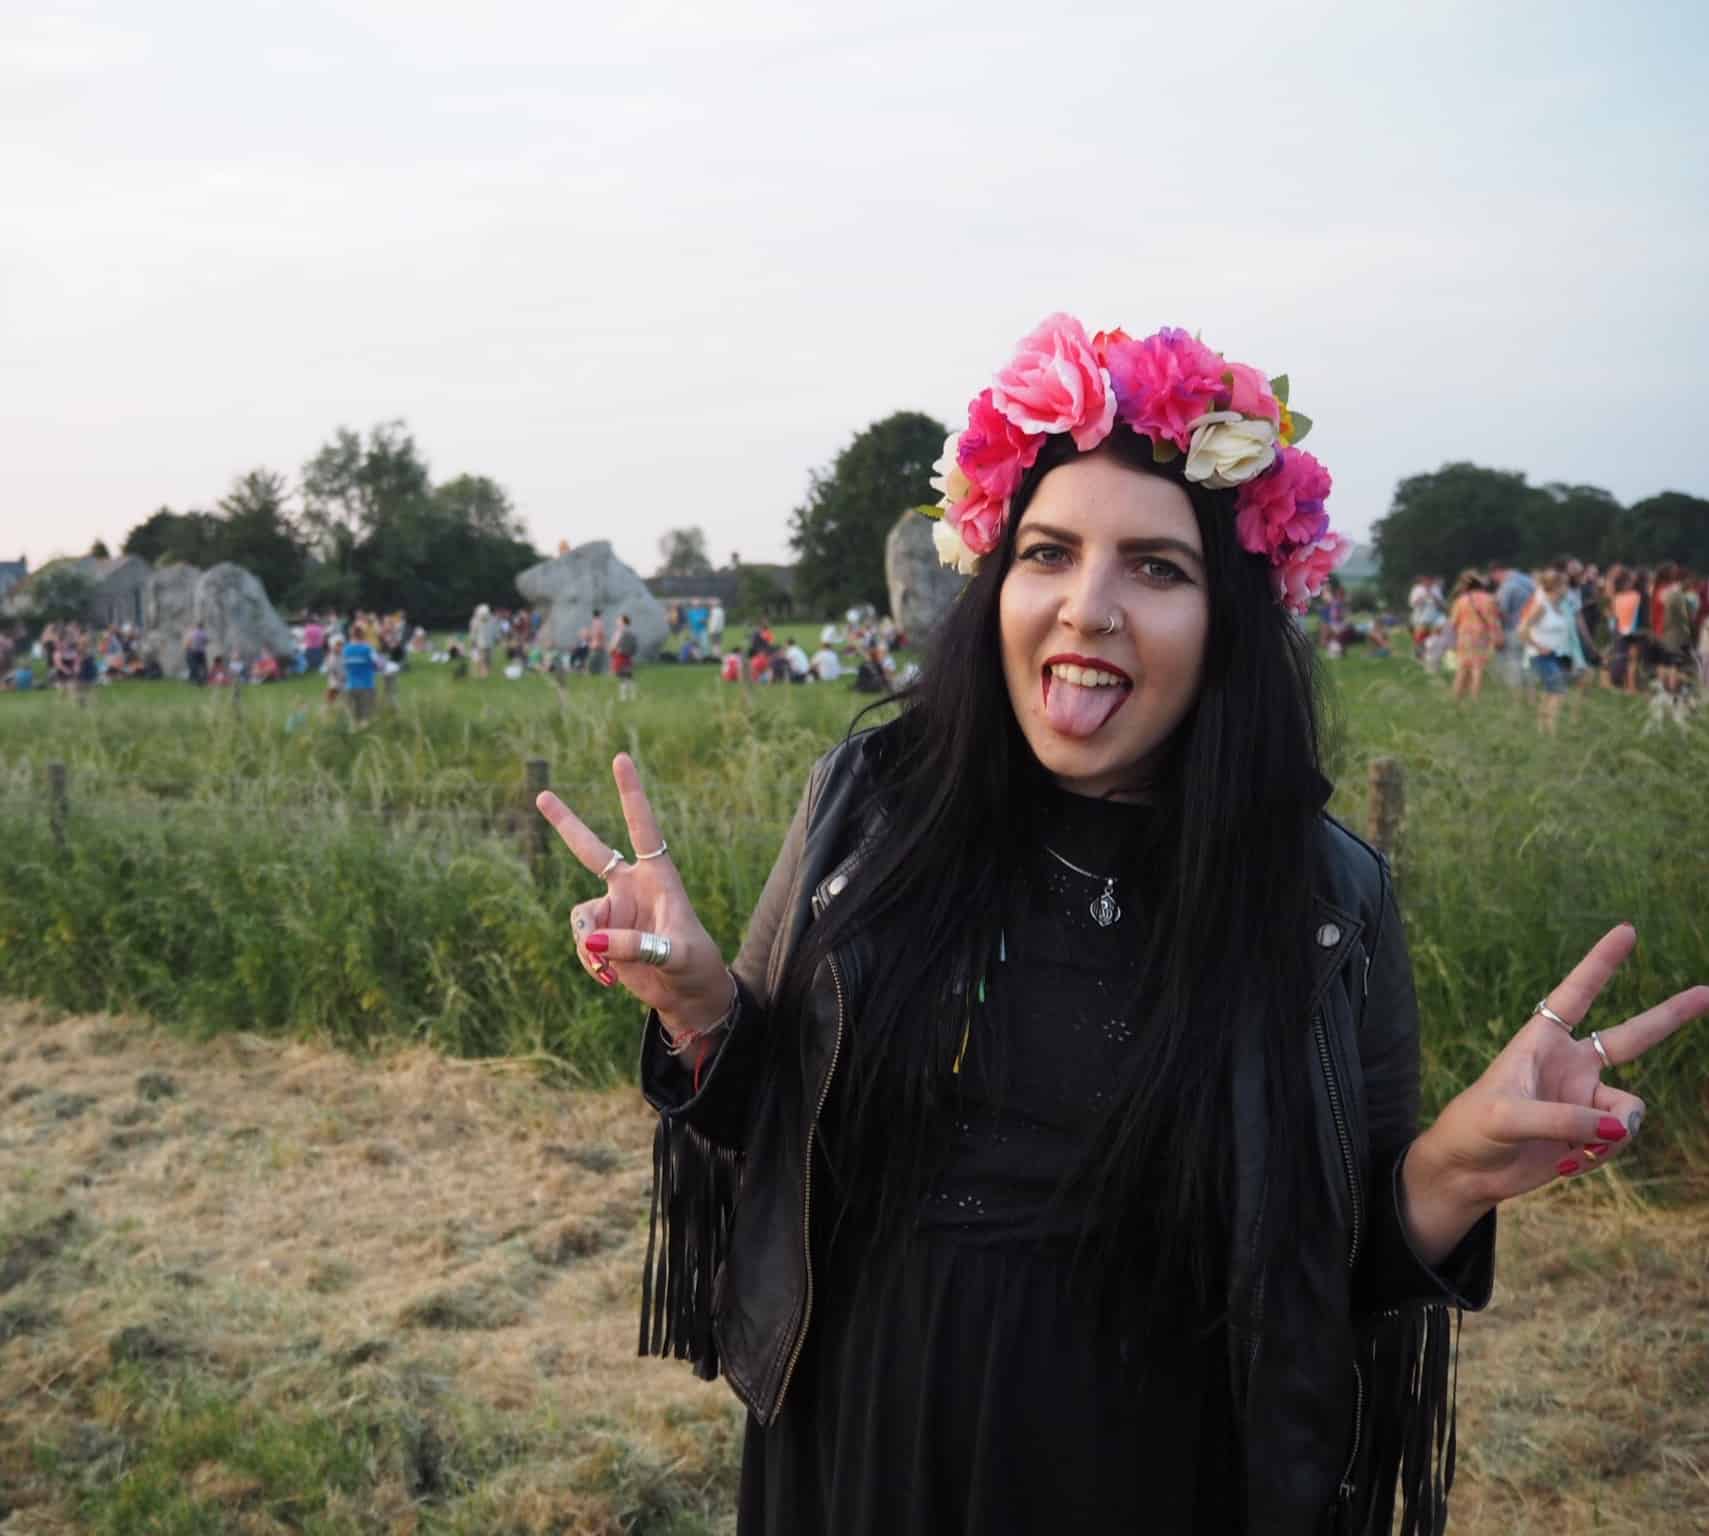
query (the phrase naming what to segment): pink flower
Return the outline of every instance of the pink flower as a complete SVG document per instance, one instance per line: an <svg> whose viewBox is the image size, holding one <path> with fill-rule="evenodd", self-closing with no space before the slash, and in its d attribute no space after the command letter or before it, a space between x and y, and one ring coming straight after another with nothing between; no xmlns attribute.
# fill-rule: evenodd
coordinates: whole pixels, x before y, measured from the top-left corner
<svg viewBox="0 0 1709 1536"><path fill-rule="evenodd" d="M967 549L980 556L992 553L1002 538L1009 505L1008 497L992 498L976 485L969 495L946 510L942 519L954 528Z"/></svg>
<svg viewBox="0 0 1709 1536"><path fill-rule="evenodd" d="M1275 424L1280 423L1280 404L1270 390L1268 379L1261 371L1246 364L1223 363L1223 371L1231 381L1224 386L1226 401L1222 408L1235 411L1246 417L1263 417Z"/></svg>
<svg viewBox="0 0 1709 1536"><path fill-rule="evenodd" d="M968 428L960 435L956 459L967 479L991 496L1005 499L1016 491L1026 470L1035 463L1045 438L1020 430L995 407L990 389L981 392L970 405Z"/></svg>
<svg viewBox="0 0 1709 1536"><path fill-rule="evenodd" d="M1103 336L1106 364L1119 404L1120 416L1131 428L1158 443L1167 442L1184 452L1189 445L1192 424L1215 408L1227 369L1219 355L1181 329L1165 328L1137 342L1117 331Z"/></svg>
<svg viewBox="0 0 1709 1536"><path fill-rule="evenodd" d="M1346 560L1353 547L1352 541L1342 534L1327 534L1313 542L1294 548L1285 558L1274 566L1271 573L1272 585L1278 599L1293 613L1302 614L1306 612L1312 599L1318 595L1330 575Z"/></svg>
<svg viewBox="0 0 1709 1536"><path fill-rule="evenodd" d="M1022 341L1012 362L993 379L991 402L1015 427L1026 433L1070 433L1082 452L1098 446L1112 429L1116 407L1109 376L1099 362L1079 320L1061 312L1049 317Z"/></svg>
<svg viewBox="0 0 1709 1536"><path fill-rule="evenodd" d="M1311 453L1296 448L1282 448L1272 469L1241 486L1237 500L1237 537L1242 547L1251 553L1264 554L1277 564L1286 555L1288 546L1309 544L1322 539L1328 533L1328 517L1324 506L1332 485L1330 474Z"/></svg>

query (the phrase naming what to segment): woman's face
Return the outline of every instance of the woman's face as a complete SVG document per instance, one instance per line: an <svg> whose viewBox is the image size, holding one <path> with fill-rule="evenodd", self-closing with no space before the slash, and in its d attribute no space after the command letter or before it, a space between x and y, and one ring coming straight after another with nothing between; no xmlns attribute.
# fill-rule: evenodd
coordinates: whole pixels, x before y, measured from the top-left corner
<svg viewBox="0 0 1709 1536"><path fill-rule="evenodd" d="M1005 681L1016 720L1033 754L1063 788L1093 797L1132 790L1144 781L1146 765L1187 714L1200 688L1209 624L1209 605L1201 538L1190 500L1178 484L1131 468L1103 452L1072 459L1045 474L1018 527L1013 560L1000 592L999 619Z"/></svg>

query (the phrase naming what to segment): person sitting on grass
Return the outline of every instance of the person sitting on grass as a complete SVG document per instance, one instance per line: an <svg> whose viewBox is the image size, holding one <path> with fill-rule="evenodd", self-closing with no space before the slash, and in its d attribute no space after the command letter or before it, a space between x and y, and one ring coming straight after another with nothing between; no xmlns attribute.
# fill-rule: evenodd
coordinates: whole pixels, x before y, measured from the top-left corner
<svg viewBox="0 0 1709 1536"><path fill-rule="evenodd" d="M743 661L740 653L732 650L724 655L720 670L721 681L740 684L743 674Z"/></svg>
<svg viewBox="0 0 1709 1536"><path fill-rule="evenodd" d="M232 681L232 675L225 656L217 653L214 658L206 680L209 685L218 686L229 685Z"/></svg>

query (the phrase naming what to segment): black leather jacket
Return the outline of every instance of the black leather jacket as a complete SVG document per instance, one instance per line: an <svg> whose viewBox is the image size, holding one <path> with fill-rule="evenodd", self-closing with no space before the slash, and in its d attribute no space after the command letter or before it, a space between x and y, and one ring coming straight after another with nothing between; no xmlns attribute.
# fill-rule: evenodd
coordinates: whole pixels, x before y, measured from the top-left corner
<svg viewBox="0 0 1709 1536"><path fill-rule="evenodd" d="M1415 1134L1419 1101L1417 1011L1408 956L1384 860L1327 816L1322 822L1321 890L1300 931L1314 961L1309 1047L1316 1116L1314 1159L1330 1218L1287 1269L1256 1276L1249 1255L1233 1254L1230 1293L1231 1376L1245 1427L1249 1530L1268 1533L1387 1530L1397 1482L1422 1529L1438 1529L1453 1461L1447 1308L1481 1309L1493 1286L1493 1214L1435 1271L1412 1253L1400 1214L1399 1163ZM853 824L874 733L843 742L817 763L733 967L739 1000L732 1026L696 1082L649 1019L642 1052L642 1090L660 1116L641 1338L642 1352L691 1358L702 1375L722 1374L762 1425L780 1413L812 1319L813 1140L868 962L860 941L838 948L814 977L806 1018L780 1020L768 1008L797 935L847 888L872 829ZM1236 1232L1254 1232L1266 1184L1263 1055L1255 1042L1237 1043L1232 1130L1236 1140Z"/></svg>

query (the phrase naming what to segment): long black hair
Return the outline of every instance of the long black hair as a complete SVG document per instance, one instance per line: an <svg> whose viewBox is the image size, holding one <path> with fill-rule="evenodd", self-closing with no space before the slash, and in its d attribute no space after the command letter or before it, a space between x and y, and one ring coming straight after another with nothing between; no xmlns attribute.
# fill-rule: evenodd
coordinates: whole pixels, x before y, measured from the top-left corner
<svg viewBox="0 0 1709 1536"><path fill-rule="evenodd" d="M1120 425L1101 448L1135 469L1165 476L1186 490L1199 525L1210 606L1201 692L1163 751L1149 788L1168 836L1156 851L1159 917L1143 938L1145 980L1134 1000L1139 1048L1084 1169L1095 1214L1127 1256L1142 1242L1155 1279L1184 1280L1213 1305L1227 1253L1232 1187L1232 1044L1238 1033L1263 1041L1270 1149L1264 1249L1287 1240L1298 1190L1286 1171L1297 1163L1306 1112L1307 944L1314 824L1323 796L1311 647L1271 591L1266 563L1238 546L1232 491L1208 491L1153 460L1149 442ZM906 694L901 715L874 736L869 794L885 821L847 893L808 929L785 974L780 1000L802 999L813 972L830 951L863 932L906 941L872 944L845 1050L829 1152L843 1191L876 1200L879 1223L905 1218L926 1174L933 1116L944 1107L971 994L991 957L1004 883L1015 878L1043 776L1013 716L1002 671L998 601L1023 513L1044 476L1078 452L1064 434L1051 439L1016 494L1000 548L985 559L932 636L919 682ZM1141 1203L1149 1213L1142 1235L1125 1220Z"/></svg>

